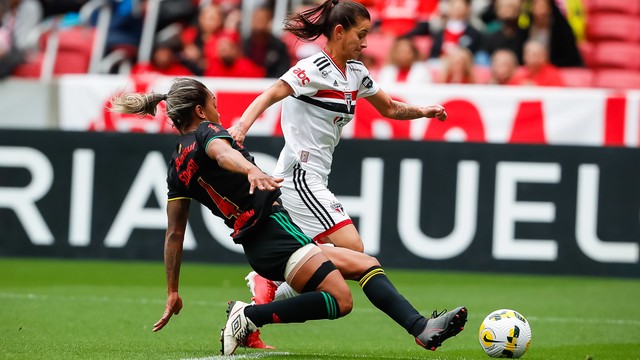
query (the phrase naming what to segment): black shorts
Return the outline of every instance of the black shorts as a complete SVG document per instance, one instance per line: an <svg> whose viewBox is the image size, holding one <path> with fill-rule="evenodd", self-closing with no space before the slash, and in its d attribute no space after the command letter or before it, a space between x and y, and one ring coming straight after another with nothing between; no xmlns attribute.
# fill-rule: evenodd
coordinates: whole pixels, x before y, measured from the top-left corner
<svg viewBox="0 0 640 360"><path fill-rule="evenodd" d="M258 274L268 279L276 281L285 281L284 275L287 262L292 254L303 246L313 243L312 239L304 234L297 225L294 224L286 210L280 206L274 206L273 213L263 220L261 224L252 233L252 238L245 240L242 244L245 254L250 265Z"/></svg>

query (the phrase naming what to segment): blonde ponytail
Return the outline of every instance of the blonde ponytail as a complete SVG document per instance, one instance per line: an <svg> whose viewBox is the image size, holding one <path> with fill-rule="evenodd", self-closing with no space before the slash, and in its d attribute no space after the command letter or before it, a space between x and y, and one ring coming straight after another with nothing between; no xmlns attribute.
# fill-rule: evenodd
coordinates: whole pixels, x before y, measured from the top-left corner
<svg viewBox="0 0 640 360"><path fill-rule="evenodd" d="M143 116L148 114L154 116L156 113L156 109L159 102L167 99L167 94L161 94L152 93L148 94L127 93L123 93L111 99L110 104L110 110L112 111L130 114L135 114Z"/></svg>

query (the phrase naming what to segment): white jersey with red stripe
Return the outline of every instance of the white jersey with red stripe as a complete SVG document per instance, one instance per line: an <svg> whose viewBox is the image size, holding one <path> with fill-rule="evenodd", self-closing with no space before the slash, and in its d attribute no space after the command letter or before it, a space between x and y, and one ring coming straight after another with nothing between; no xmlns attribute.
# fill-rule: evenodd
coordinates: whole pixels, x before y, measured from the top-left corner
<svg viewBox="0 0 640 360"><path fill-rule="evenodd" d="M379 88L376 82L370 77L368 69L360 62L353 60L347 61L345 73L340 69L329 55L323 51L301 60L280 78L292 87L294 94L283 101L281 119L282 130L285 138L285 143L274 172L274 176L282 176L293 171L293 167L298 164L307 172L319 175L323 181L327 181L331 168L333 152L340 139L342 128L352 120L356 105L356 99L371 96L377 93Z"/></svg>

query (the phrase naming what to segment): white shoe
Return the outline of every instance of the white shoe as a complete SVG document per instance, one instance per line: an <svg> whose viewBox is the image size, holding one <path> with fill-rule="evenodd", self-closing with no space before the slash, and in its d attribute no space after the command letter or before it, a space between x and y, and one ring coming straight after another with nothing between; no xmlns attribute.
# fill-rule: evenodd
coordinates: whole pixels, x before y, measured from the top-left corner
<svg viewBox="0 0 640 360"><path fill-rule="evenodd" d="M224 355L232 355L241 344L242 344L249 334L257 330L257 328L253 322L244 315L244 310L249 304L239 301L233 301L229 303L227 311L228 316L227 321L221 333L222 353Z"/></svg>

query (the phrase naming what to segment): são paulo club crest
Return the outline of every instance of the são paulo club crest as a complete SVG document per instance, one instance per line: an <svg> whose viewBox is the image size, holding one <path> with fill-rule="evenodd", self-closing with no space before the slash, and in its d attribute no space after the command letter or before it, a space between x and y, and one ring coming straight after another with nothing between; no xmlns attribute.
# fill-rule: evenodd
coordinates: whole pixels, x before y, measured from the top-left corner
<svg viewBox="0 0 640 360"><path fill-rule="evenodd" d="M341 203L336 201L335 201L330 204L330 207L335 211L342 215L345 215L345 212L343 207Z"/></svg>

